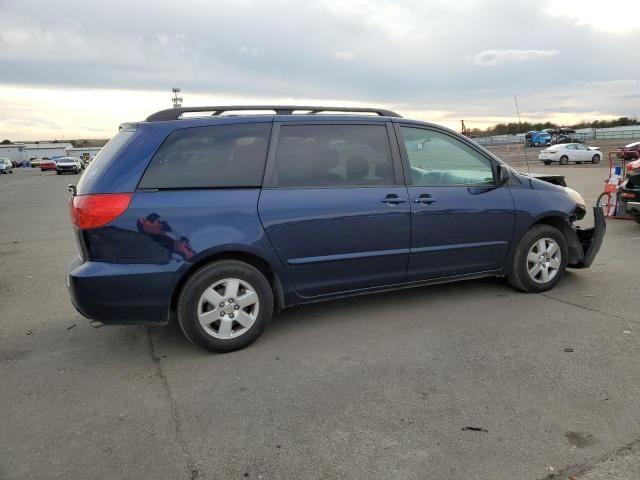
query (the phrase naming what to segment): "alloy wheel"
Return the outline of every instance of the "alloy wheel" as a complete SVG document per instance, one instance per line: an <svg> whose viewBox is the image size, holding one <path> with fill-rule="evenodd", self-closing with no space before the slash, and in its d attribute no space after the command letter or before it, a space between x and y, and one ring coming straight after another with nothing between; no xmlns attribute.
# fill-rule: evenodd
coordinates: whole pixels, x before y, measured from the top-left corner
<svg viewBox="0 0 640 480"><path fill-rule="evenodd" d="M255 289L248 282L235 278L227 278L215 282L202 293L198 303L197 314L200 324L207 334L219 339L226 339L235 338L247 332L257 319L259 313L260 301Z"/></svg>
<svg viewBox="0 0 640 480"><path fill-rule="evenodd" d="M557 242L553 238L545 237L536 241L531 247L527 256L527 271L531 280L540 284L544 284L553 280L558 273L561 265L561 250Z"/></svg>

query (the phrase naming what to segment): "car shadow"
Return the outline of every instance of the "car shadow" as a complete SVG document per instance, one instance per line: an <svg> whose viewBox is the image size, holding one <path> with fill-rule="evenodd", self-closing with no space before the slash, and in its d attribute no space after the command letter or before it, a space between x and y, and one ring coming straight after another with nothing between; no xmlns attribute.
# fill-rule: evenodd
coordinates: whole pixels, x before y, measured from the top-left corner
<svg viewBox="0 0 640 480"><path fill-rule="evenodd" d="M476 280L462 281L457 283L417 287L356 296L295 306L275 314L261 338L253 345L262 345L266 347L297 330L316 329L320 323L325 328L332 328L337 321L344 328L357 327L368 322L371 315L376 314L393 313L400 302L407 307L418 306L427 309L431 303L470 301L479 297L492 296L496 298L513 297L524 295L536 295L522 293L515 290L502 278L487 278ZM140 328L147 330L153 342L157 341L158 351L169 348L172 355L177 354L191 356L196 352L207 355L210 353L195 347L184 336L177 321L174 319L164 326L145 326ZM580 285L580 277L568 270L560 285L565 288Z"/></svg>

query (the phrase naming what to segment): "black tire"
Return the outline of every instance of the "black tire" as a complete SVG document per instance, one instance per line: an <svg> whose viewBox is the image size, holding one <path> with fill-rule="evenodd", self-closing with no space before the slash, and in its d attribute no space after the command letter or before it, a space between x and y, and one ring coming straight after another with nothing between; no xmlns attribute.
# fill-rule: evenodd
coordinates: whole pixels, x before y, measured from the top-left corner
<svg viewBox="0 0 640 480"><path fill-rule="evenodd" d="M569 160L569 159L566 155L562 155L564 156L560 157L559 162L560 165L567 165Z"/></svg>
<svg viewBox="0 0 640 480"><path fill-rule="evenodd" d="M256 340L262 333L272 317L274 297L270 284L261 272L249 264L234 260L221 260L202 267L191 276L182 289L178 300L177 311L178 322L185 336L194 344L208 351L219 353L229 352L245 348ZM258 295L259 307L257 317L253 323L245 332L234 338L220 339L206 332L198 319L198 312L200 297L208 288L217 282L228 278L238 279L249 283Z"/></svg>
<svg viewBox="0 0 640 480"><path fill-rule="evenodd" d="M511 271L507 278L509 282L514 288L527 293L537 293L549 290L555 286L563 276L566 269L568 253L567 242L562 232L552 226L544 224L537 224L532 227L521 239L512 258ZM539 240L546 237L555 240L559 247L561 255L560 264L557 272L553 278L545 283L539 283L534 281L529 275L527 267L527 256L532 246Z"/></svg>
<svg viewBox="0 0 640 480"><path fill-rule="evenodd" d="M57 176L58 175L61 175L61 172L60 171L56 171Z"/></svg>
<svg viewBox="0 0 640 480"><path fill-rule="evenodd" d="M633 216L634 221L639 224L640 224L640 215L635 215L637 216Z"/></svg>
<svg viewBox="0 0 640 480"><path fill-rule="evenodd" d="M549 165L553 162L549 161L544 161L543 163L546 165Z"/></svg>
<svg viewBox="0 0 640 480"><path fill-rule="evenodd" d="M606 192L605 192L599 195L596 202L596 206L605 209L604 213L606 217L608 207L611 203L611 194Z"/></svg>
<svg viewBox="0 0 640 480"><path fill-rule="evenodd" d="M597 154L593 156L591 162L593 164L597 164L599 163L601 159L600 155Z"/></svg>

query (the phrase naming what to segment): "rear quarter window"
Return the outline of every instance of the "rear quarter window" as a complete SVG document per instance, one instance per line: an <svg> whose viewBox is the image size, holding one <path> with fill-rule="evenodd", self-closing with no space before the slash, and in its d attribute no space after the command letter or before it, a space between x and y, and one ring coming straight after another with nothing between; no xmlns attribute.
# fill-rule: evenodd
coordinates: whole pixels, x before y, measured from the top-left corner
<svg viewBox="0 0 640 480"><path fill-rule="evenodd" d="M105 171L111 162L119 153L122 149L136 133L135 131L127 131L123 130L114 136L99 152L94 159L89 165L80 179L77 185L77 192L80 195L90 192L101 173ZM71 161L67 159L61 159L58 161Z"/></svg>
<svg viewBox="0 0 640 480"><path fill-rule="evenodd" d="M271 129L271 123L222 125L179 129L170 134L153 157L140 183L138 188L151 189L215 188L234 187L259 187L262 183Z"/></svg>

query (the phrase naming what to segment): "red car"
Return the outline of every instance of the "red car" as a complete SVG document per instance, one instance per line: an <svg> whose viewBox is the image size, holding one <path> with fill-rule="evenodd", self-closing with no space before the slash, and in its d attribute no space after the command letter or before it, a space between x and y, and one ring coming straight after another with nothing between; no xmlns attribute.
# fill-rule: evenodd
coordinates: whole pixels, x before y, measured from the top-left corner
<svg viewBox="0 0 640 480"><path fill-rule="evenodd" d="M54 160L46 159L48 160L43 160L40 166L41 171L56 170L56 163Z"/></svg>
<svg viewBox="0 0 640 480"><path fill-rule="evenodd" d="M625 160L631 160L640 159L640 142L635 142L627 145L623 147L619 147L616 153L616 156Z"/></svg>

